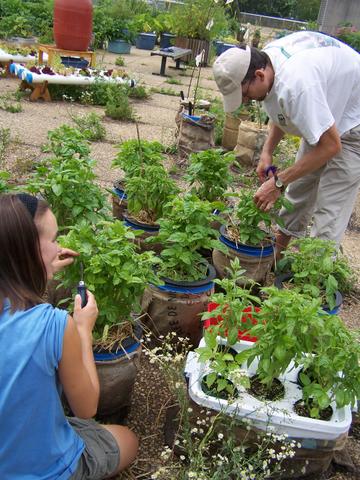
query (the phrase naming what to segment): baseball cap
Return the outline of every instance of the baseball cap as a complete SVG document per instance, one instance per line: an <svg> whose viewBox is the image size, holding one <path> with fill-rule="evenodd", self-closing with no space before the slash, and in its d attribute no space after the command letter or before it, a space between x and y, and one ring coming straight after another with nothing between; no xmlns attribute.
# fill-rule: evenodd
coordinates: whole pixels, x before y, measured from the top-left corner
<svg viewBox="0 0 360 480"><path fill-rule="evenodd" d="M223 96L224 108L225 112L231 112L236 110L242 103L242 88L241 83L244 79L249 68L251 57L251 49L247 45L245 50L241 48L234 47L229 49L219 56L213 65L213 71L215 79L219 89Z"/></svg>

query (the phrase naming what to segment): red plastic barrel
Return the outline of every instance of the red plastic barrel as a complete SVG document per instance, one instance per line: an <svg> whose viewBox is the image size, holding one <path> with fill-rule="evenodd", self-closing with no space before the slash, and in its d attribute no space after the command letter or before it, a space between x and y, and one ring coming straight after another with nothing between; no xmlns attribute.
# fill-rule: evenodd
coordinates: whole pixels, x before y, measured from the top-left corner
<svg viewBox="0 0 360 480"><path fill-rule="evenodd" d="M92 18L93 8L91 0L55 0L54 5L54 35L56 46L61 49L80 51L87 51L91 40L92 30Z"/></svg>

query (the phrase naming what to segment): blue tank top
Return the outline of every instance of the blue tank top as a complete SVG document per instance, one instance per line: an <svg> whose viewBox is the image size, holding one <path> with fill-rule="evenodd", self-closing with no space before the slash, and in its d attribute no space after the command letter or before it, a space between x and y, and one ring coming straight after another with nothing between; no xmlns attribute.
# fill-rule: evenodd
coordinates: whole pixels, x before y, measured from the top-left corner
<svg viewBox="0 0 360 480"><path fill-rule="evenodd" d="M67 322L67 312L53 307L49 304L41 304L25 311L17 311L11 314L9 303L5 303L4 308L0 315L0 480L67 480L77 468L78 461L84 448L84 443L69 424L64 414L60 399L57 372L58 364L61 358L64 332Z"/></svg>

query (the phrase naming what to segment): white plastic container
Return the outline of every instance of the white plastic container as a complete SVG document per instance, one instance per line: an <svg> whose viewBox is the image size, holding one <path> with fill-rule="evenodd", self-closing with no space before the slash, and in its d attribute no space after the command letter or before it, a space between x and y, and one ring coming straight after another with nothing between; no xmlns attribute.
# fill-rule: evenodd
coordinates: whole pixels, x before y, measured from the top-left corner
<svg viewBox="0 0 360 480"><path fill-rule="evenodd" d="M24 63L36 60L36 56L27 55L25 56L17 54L11 54L1 49L0 50L0 62L10 62L8 61L19 62Z"/></svg>
<svg viewBox="0 0 360 480"><path fill-rule="evenodd" d="M33 73L24 66L17 63L10 64L10 72L16 74L21 80L25 80L27 83L32 84L44 83L46 81L50 84L61 84L82 85L86 85L101 81L122 84L127 84L131 87L135 85L135 81L131 79L126 79L119 77L113 78L102 74L95 76L89 77L75 74L66 76L57 74L53 75Z"/></svg>
<svg viewBox="0 0 360 480"><path fill-rule="evenodd" d="M283 399L276 401L262 401L249 394L245 388L237 386L240 396L231 403L226 400L207 395L202 390L201 383L204 376L211 372L208 363L200 363L198 353L190 352L187 358L185 368L185 374L188 380L190 398L197 404L217 411L221 411L236 418L250 420L252 426L264 431L272 427L276 434L286 434L289 438L304 439L309 439L306 443L302 442L303 446L308 443L310 448L311 440L334 440L349 430L352 418L350 405L337 410L335 403L331 405L334 413L329 421L314 419L297 415L294 411L293 406L296 401L302 398L301 388L297 384L297 375L300 367L296 368L291 364L285 375L278 377L285 387L285 394ZM231 347L238 352L252 347L254 343L241 341ZM256 373L258 363L256 358L248 370L246 364L242 367L248 371L250 377ZM220 344L226 344L225 340L218 337ZM205 346L204 338L198 347Z"/></svg>

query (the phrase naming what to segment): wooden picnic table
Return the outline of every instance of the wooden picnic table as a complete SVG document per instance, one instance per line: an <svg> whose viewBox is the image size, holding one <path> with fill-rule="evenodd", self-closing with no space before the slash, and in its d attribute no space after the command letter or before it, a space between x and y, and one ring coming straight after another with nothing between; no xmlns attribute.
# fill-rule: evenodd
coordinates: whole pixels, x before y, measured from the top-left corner
<svg viewBox="0 0 360 480"><path fill-rule="evenodd" d="M166 63L168 58L172 58L175 61L176 65L174 68L181 69L180 66L181 59L192 53L192 49L186 49L178 47L169 47L162 49L153 51L149 54L152 56L156 55L157 56L162 56L161 60L160 73L152 73L154 74L163 76L167 76L165 73Z"/></svg>

